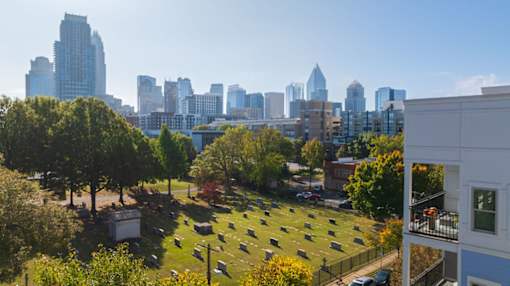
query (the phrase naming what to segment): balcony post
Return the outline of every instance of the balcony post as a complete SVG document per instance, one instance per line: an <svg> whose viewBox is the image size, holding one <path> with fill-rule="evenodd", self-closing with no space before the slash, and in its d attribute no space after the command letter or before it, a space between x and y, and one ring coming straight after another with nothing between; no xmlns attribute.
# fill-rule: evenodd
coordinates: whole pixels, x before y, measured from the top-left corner
<svg viewBox="0 0 510 286"><path fill-rule="evenodd" d="M409 223L411 222L410 215L410 209L412 197L412 170L413 162L411 161L406 161L408 160L404 161L404 199L403 214L403 218L404 224L403 222L404 230L403 228L404 233L409 233Z"/></svg>
<svg viewBox="0 0 510 286"><path fill-rule="evenodd" d="M410 243L407 237L405 236L403 237L402 252L402 286L410 286L410 269L411 263L410 259L411 251Z"/></svg>

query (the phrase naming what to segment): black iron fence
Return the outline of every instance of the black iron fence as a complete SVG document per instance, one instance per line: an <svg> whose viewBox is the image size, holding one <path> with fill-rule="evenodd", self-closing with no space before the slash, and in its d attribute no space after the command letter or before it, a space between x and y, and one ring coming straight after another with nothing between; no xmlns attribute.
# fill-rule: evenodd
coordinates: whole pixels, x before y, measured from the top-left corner
<svg viewBox="0 0 510 286"><path fill-rule="evenodd" d="M344 276L355 271L359 269L365 265L375 261L382 258L394 250L385 250L378 248L372 248L348 257L347 257L335 262L328 264L323 265L319 270L314 273L312 285L315 286L321 286L331 282L335 280L340 279ZM349 281L344 281L345 284Z"/></svg>
<svg viewBox="0 0 510 286"><path fill-rule="evenodd" d="M443 266L444 262L441 258L441 260L439 260L434 264L428 268L422 273L415 278L411 280L411 285L414 286L433 286L438 284L442 279L443 281Z"/></svg>

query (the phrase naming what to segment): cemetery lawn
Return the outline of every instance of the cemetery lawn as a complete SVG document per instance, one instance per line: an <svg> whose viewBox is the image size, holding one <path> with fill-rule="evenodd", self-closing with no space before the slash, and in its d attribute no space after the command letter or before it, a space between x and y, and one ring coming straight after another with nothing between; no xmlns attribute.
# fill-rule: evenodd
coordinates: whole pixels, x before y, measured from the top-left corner
<svg viewBox="0 0 510 286"><path fill-rule="evenodd" d="M212 208L202 201L192 201L183 194L176 195L182 206L174 210L178 217L170 224L167 214L163 214L156 220L148 222L152 225L163 228L168 233L164 239L154 234L145 232L146 238L141 244L142 251L146 259L150 256L152 252L158 255L160 267L152 270L154 276L164 276L169 274L172 268L180 272L188 270L206 273L206 250L202 245L210 243L213 250L211 254L211 261L212 269L216 268L217 260L222 260L227 264L228 276L212 273L212 279L222 285L238 285L238 280L255 265L261 263L265 257L264 249L270 249L277 255L285 255L297 257L297 249L304 249L307 253L308 259L301 258L315 270L323 263L323 258L332 261L363 251L368 247L352 242L355 237L363 238L363 232L371 231L375 222L364 217L345 211L338 211L301 204L296 202L276 200L280 208L269 208L270 216L265 216L264 211L255 206L253 211L248 210L242 205L232 206L232 213ZM193 230L194 222L211 222L214 234L206 235L200 235ZM330 241L338 241L342 246L342 252L330 248ZM200 248L204 259L200 260L192 256L195 247ZM270 246L269 238L278 238L279 247ZM241 251L239 247L240 241L248 244L248 252ZM182 243L181 249L174 245L174 237L180 238ZM254 206L258 194L247 193ZM247 228L255 229L256 237L247 236ZM225 242L218 241L217 233L223 233L225 237ZM311 233L313 238L311 242L304 239L305 233ZM270 207L271 199L263 196L266 206ZM303 226L306 221L312 223L312 229L308 229ZM267 225L261 225L259 218L266 218ZM335 237L328 236L328 230L335 230ZM337 223L334 225L329 223L329 218L335 218ZM229 222L234 222L235 229L228 228ZM287 227L288 233L281 231L280 226ZM315 214L316 218L308 218L309 213ZM295 208L295 213L290 213L289 208ZM360 231L353 230L354 226L359 226ZM217 222L213 222L213 215L217 216ZM184 223L186 217L189 221L188 226ZM244 212L248 213L248 218L243 217ZM144 218L149 216L144 212Z"/></svg>
<svg viewBox="0 0 510 286"><path fill-rule="evenodd" d="M163 180L153 183L147 183L143 186L148 189L154 189L158 191L163 193L167 193L168 189L168 180ZM173 179L171 184L172 190L173 191L187 190L188 186L189 184L191 189L195 187L194 183L183 180Z"/></svg>

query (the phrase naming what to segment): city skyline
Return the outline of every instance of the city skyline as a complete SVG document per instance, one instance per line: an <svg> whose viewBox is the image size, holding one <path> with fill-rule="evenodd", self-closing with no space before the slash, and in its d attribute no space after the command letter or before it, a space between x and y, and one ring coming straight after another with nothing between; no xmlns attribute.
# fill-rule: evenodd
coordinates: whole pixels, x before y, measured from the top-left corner
<svg viewBox="0 0 510 286"><path fill-rule="evenodd" d="M71 3L56 1L39 2L24 0L6 4L0 15L0 24L15 28L1 30L1 37L11 44L0 47L0 53L11 56L0 58L0 65L10 71L0 78L0 93L23 98L24 92L24 75L29 70L30 60L42 55L52 60L52 42L58 38L58 26L65 12L87 16L92 29L100 32L105 45L107 73L107 93L123 99L127 103L136 107L136 75L150 74L162 82L182 76L190 77L197 93L205 93L212 82L221 82L226 86L238 83L249 92L284 91L289 82L305 82L312 66L318 62L328 82L329 100L342 103L345 98L345 89L352 80L358 80L364 84L368 110L374 110L374 93L377 88L385 86L397 86L407 90L408 98L431 97L479 93L479 86L503 84L510 78L506 69L508 57L499 47L507 46L508 40L500 36L509 22L504 16L506 3L495 1L489 5L475 4L465 8L461 1L408 4L402 1L391 1L391 5L374 5L370 2L349 3L325 1L316 7L316 11L307 15L313 3L297 2L292 6L285 2L273 4L271 9L263 9L269 2L248 2L244 4L232 5L225 1L206 3L196 1L178 2L155 1L146 7L136 1L121 1L125 15L110 17L121 2L78 1ZM166 18L160 13L170 6L189 14L203 16L195 24L187 20ZM279 14L286 9L292 9L299 18L310 16L302 24L286 17L283 21L262 23L261 19ZM236 44L226 39L256 40L271 39L276 43L270 47ZM290 38L285 32L291 29L300 32L291 51L285 44ZM378 15L394 9L406 12L390 20ZM152 15L147 21L130 23L136 12L142 17ZM362 13L371 19L371 24L364 23L356 17ZM222 19L206 27L202 24L214 16ZM177 38L171 44L165 39L170 32ZM163 24L174 28L167 32L158 29ZM478 18L489 17L490 21L473 21L474 14ZM22 21L28 18L38 23L37 27ZM307 39L312 33L318 36L312 43ZM384 26L379 36L375 31L378 26ZM217 13L202 13L203 9L211 9ZM383 48L380 44L381 39L387 39ZM400 41L395 41L389 35L395 35ZM315 21L314 29L306 28ZM229 22L226 15L235 15ZM204 47L197 42L210 43ZM458 13L457 8L462 8L462 13ZM258 13L265 17L256 17Z"/></svg>

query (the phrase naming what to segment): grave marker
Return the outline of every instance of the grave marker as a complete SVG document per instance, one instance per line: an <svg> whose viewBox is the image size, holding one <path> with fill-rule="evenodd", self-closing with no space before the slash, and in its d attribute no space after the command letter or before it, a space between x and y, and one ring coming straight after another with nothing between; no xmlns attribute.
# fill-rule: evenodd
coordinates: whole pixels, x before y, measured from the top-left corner
<svg viewBox="0 0 510 286"><path fill-rule="evenodd" d="M248 245L245 243L241 242L239 246L239 249L242 251L248 252Z"/></svg>
<svg viewBox="0 0 510 286"><path fill-rule="evenodd" d="M267 225L267 221L263 218L260 218L260 223L263 225Z"/></svg>
<svg viewBox="0 0 510 286"><path fill-rule="evenodd" d="M223 241L221 242L225 242L225 238L223 233L218 233L218 240Z"/></svg>
<svg viewBox="0 0 510 286"><path fill-rule="evenodd" d="M174 237L174 242L175 246L179 247L180 249L181 247L181 239L177 237Z"/></svg>
<svg viewBox="0 0 510 286"><path fill-rule="evenodd" d="M310 213L309 215L308 213L308 217L314 219L315 218L315 214Z"/></svg>
<svg viewBox="0 0 510 286"><path fill-rule="evenodd" d="M312 228L312 224L308 222L305 222L304 225L305 228L311 229Z"/></svg>
<svg viewBox="0 0 510 286"><path fill-rule="evenodd" d="M304 239L310 241L312 241L312 234L307 233L304 235Z"/></svg>
<svg viewBox="0 0 510 286"><path fill-rule="evenodd" d="M274 246L279 247L279 243L278 239L274 238L270 238L270 244Z"/></svg>
<svg viewBox="0 0 510 286"><path fill-rule="evenodd" d="M288 231L288 229L284 226L280 226L280 230L287 233Z"/></svg>
<svg viewBox="0 0 510 286"><path fill-rule="evenodd" d="M248 218L248 214L247 213L243 213L243 218Z"/></svg>
<svg viewBox="0 0 510 286"><path fill-rule="evenodd" d="M297 255L303 258L308 258L307 255L306 251L302 249L298 249L297 251Z"/></svg>
<svg viewBox="0 0 510 286"><path fill-rule="evenodd" d="M228 228L233 229L235 229L235 223L233 222L229 222L228 224Z"/></svg>
<svg viewBox="0 0 510 286"><path fill-rule="evenodd" d="M295 209L293 208L289 208L289 212L294 213L295 213Z"/></svg>
<svg viewBox="0 0 510 286"><path fill-rule="evenodd" d="M353 225L353 230L356 231L360 231L360 230L359 226L355 225L354 227Z"/></svg>
<svg viewBox="0 0 510 286"><path fill-rule="evenodd" d="M178 276L178 272L174 269L173 268L170 272L170 275L175 278L176 277Z"/></svg>
<svg viewBox="0 0 510 286"><path fill-rule="evenodd" d="M218 260L217 263L217 269L224 273L227 273L227 264L221 260Z"/></svg>
<svg viewBox="0 0 510 286"><path fill-rule="evenodd" d="M279 208L279 205L274 201L271 202L271 207L274 208Z"/></svg>
<svg viewBox="0 0 510 286"><path fill-rule="evenodd" d="M336 225L336 219L330 218L329 219L329 223L335 225Z"/></svg>
<svg viewBox="0 0 510 286"><path fill-rule="evenodd" d="M335 236L335 231L331 230L328 230L328 235L333 236Z"/></svg>
<svg viewBox="0 0 510 286"><path fill-rule="evenodd" d="M356 237L353 239L353 242L361 245L364 245L364 242L362 238Z"/></svg>
<svg viewBox="0 0 510 286"><path fill-rule="evenodd" d="M256 237L255 230L250 228L248 229L247 230L247 234L252 237Z"/></svg>
<svg viewBox="0 0 510 286"><path fill-rule="evenodd" d="M335 241L331 241L330 245L330 249L331 248L335 250L340 251L342 250L341 244L340 243Z"/></svg>
<svg viewBox="0 0 510 286"><path fill-rule="evenodd" d="M266 216L270 216L270 212L267 210L265 210L264 213Z"/></svg>
<svg viewBox="0 0 510 286"><path fill-rule="evenodd" d="M193 256L198 259L202 260L203 258L201 253L201 249L196 247L193 250Z"/></svg>
<svg viewBox="0 0 510 286"><path fill-rule="evenodd" d="M264 250L265 254L265 259L266 261L271 259L273 257L274 253L272 250L266 249Z"/></svg>

